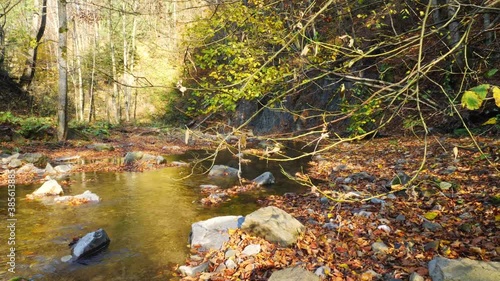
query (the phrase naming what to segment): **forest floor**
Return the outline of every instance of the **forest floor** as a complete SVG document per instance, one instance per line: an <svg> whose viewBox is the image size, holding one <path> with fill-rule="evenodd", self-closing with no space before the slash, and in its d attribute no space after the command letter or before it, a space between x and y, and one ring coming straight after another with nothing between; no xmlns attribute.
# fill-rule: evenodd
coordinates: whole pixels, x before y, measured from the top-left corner
<svg viewBox="0 0 500 281"><path fill-rule="evenodd" d="M375 280L380 277L406 280L411 273L416 272L428 280L427 262L438 255L450 258L466 257L486 261L500 261L500 207L499 175L500 161L500 141L496 138L478 138L476 146L470 138L433 135L428 137L427 145L418 137L391 137L342 143L313 157L304 173L292 175L298 182L310 187L310 191L303 194L289 194L264 198L258 201L263 206L276 206L289 213L305 225L306 230L294 246L283 248L240 230L231 233L230 240L221 251L201 253L192 248L192 256L186 260L186 265L196 265L210 260L210 271L196 277L184 277L183 280L198 280L203 277L212 280L267 280L273 271L298 264L313 272L321 266L328 280ZM189 145L184 144L185 135L179 131L166 134L154 129L134 128L122 128L111 132L109 139L95 141L71 140L63 144L39 141L3 142L0 146L4 151L37 152L47 155L51 160L61 157L77 156L95 161L74 165L72 172L91 171L123 171L128 169L119 163L111 163L108 159L122 157L129 151L141 151L155 155L180 154L190 149L213 148L216 142L199 140ZM248 244L261 244L259 255L244 257L234 270L222 267L225 250L232 249L240 253ZM415 179L407 186L387 185L400 171ZM18 184L39 182L44 179L35 175L20 175L15 177ZM113 150L96 151L87 146L101 141L114 146ZM379 253L372 247L374 242L382 242L388 247ZM3 173L0 179L0 186L7 185L7 174ZM318 149L322 148L325 143L320 143Z"/></svg>

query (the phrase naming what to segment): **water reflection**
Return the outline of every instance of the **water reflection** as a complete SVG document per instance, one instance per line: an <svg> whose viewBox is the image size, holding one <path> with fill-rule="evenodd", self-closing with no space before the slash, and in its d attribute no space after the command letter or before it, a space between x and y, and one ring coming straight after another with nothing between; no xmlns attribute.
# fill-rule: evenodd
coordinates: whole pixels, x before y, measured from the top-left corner
<svg viewBox="0 0 500 281"><path fill-rule="evenodd" d="M256 209L255 199L266 194L296 191L298 187L285 179L279 172L279 165L270 165L252 158L252 163L243 167L243 175L250 179L265 171L271 171L277 179L277 185L253 194L244 194L216 208L206 208L195 202L201 198L199 184L214 183L204 175L196 175L182 181L177 180L181 173L186 174L186 168L172 167L141 173L86 173L71 175L72 183L66 193L72 195L79 194L88 189L103 198L101 203L78 206L69 206L25 201L25 196L40 186L36 185L17 187L16 274L40 280L163 280L171 274L173 265L183 262L188 253L187 240L191 223L203 219L219 215L245 215ZM111 239L111 244L106 251L83 264L74 263L70 264L61 262L60 258L71 253L68 244L73 237L83 235L99 228L105 229ZM8 246L5 240L0 245L1 256L0 261L5 266L7 259ZM0 268L0 279L7 280L13 276L6 267ZM7 190L1 187L0 206L7 206ZM227 164L231 159L229 155L223 156L216 161L221 164ZM168 160L190 160L190 153L182 156L172 157ZM5 208L1 208L0 219L6 222L7 214ZM287 169L298 170L301 165L289 163ZM2 227L1 237L8 237L7 229Z"/></svg>

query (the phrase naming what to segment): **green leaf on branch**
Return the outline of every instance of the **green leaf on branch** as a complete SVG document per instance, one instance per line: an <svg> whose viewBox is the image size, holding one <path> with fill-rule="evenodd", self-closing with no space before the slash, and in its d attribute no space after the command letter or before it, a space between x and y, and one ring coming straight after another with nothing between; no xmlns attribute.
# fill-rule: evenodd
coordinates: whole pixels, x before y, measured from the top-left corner
<svg viewBox="0 0 500 281"><path fill-rule="evenodd" d="M494 69L490 69L487 73L486 71L485 76L487 78L490 78L498 72L498 69L496 68L492 68Z"/></svg>
<svg viewBox="0 0 500 281"><path fill-rule="evenodd" d="M470 110L475 110L480 108L487 94L490 87L490 85L488 84L484 84L477 86L467 91L465 91L462 97L462 106L465 107Z"/></svg>
<svg viewBox="0 0 500 281"><path fill-rule="evenodd" d="M484 100L485 99L487 94L490 87L490 85L488 84L482 84L480 85L475 87L469 90L476 93L480 98Z"/></svg>

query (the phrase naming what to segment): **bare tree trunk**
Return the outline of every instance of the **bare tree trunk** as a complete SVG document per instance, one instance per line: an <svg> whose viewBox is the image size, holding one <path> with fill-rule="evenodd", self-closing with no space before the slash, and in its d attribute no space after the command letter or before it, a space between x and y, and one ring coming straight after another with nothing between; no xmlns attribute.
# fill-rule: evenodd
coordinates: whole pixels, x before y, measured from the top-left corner
<svg viewBox="0 0 500 281"><path fill-rule="evenodd" d="M2 23L0 23L0 71L4 70L5 49L5 35L3 27L4 27L5 21L5 18L1 18L4 22Z"/></svg>
<svg viewBox="0 0 500 281"><path fill-rule="evenodd" d="M137 17L135 13L137 9L138 1L134 1L133 6L133 17L132 32L130 40L129 48L126 54L124 50L124 62L128 62L124 66L124 81L127 86L125 88L125 101L126 121L130 122L131 117L132 99L132 87L135 85L134 70L135 39L137 27ZM123 32L124 36L124 40L126 40L125 33L126 35L125 27L125 23ZM126 42L123 47L127 46ZM130 57L127 60L126 57Z"/></svg>
<svg viewBox="0 0 500 281"><path fill-rule="evenodd" d="M125 100L125 109L126 121L129 122L129 115L128 111L127 98L129 94L130 89L128 86L128 46L126 28L126 14L125 12L126 6L124 1L122 4L122 25L123 47L123 65L122 88L124 92Z"/></svg>
<svg viewBox="0 0 500 281"><path fill-rule="evenodd" d="M453 19L449 25L450 40L449 45L450 43L450 48L454 48L460 41L461 34L460 29L460 22L452 17L456 17L456 12L455 1L451 0L447 0L447 4L448 18ZM463 68L464 64L462 47L460 46L454 54L455 59L456 63L459 68Z"/></svg>
<svg viewBox="0 0 500 281"><path fill-rule="evenodd" d="M68 88L67 77L67 30L68 32L67 21L66 0L58 0L58 11L59 27L58 50L58 60L59 80L58 84L59 88L58 101L58 121L57 136L59 141L65 141L67 137L67 126L68 122L67 117L67 92Z"/></svg>
<svg viewBox="0 0 500 281"><path fill-rule="evenodd" d="M483 29L486 30L490 29L492 28L491 24L490 13L486 12L483 15ZM485 34L485 44L489 45L492 44L492 43L494 39L494 33L491 31L487 31Z"/></svg>
<svg viewBox="0 0 500 281"><path fill-rule="evenodd" d="M431 15L432 13L432 15L434 26L438 27L440 25L441 21L440 8L440 4L438 0L430 0L432 4L433 9Z"/></svg>
<svg viewBox="0 0 500 281"><path fill-rule="evenodd" d="M76 112L76 119L80 121L84 121L84 112L85 102L84 98L85 98L83 86L82 71L81 65L80 46L80 40L77 27L77 21L73 18L73 41L74 49L75 63L74 67L76 71L77 80L76 83L76 88L75 90L77 94L75 96Z"/></svg>
<svg viewBox="0 0 500 281"><path fill-rule="evenodd" d="M95 77L96 61L96 57L98 42L99 37L98 26L97 17L94 13L94 38L92 54L92 63L91 78L89 88L89 107L88 122L90 123L92 119L92 116L94 112L94 81ZM94 121L95 119L95 114L94 116Z"/></svg>
<svg viewBox="0 0 500 281"><path fill-rule="evenodd" d="M109 13L109 17L108 21L109 27L109 36L111 57L112 69L112 75L113 91L111 97L111 112L112 118L114 123L119 123L119 119L118 110L119 110L117 102L118 102L118 98L117 76L116 61L115 54L115 50L112 33L113 33L112 18L112 11L110 8ZM110 0L109 3L111 8L113 2Z"/></svg>
<svg viewBox="0 0 500 281"><path fill-rule="evenodd" d="M26 61L24 70L19 82L22 89L26 91L28 90L33 80L35 73L37 58L37 53L40 42L44 34L45 29L46 25L47 13L47 0L43 0L41 10L41 21L38 13L34 13L33 18L33 26L32 35L35 41L33 45L30 42L30 47L28 51L28 57ZM38 0L35 0L35 7L39 8L39 4ZM39 22L40 20L40 25L38 28Z"/></svg>

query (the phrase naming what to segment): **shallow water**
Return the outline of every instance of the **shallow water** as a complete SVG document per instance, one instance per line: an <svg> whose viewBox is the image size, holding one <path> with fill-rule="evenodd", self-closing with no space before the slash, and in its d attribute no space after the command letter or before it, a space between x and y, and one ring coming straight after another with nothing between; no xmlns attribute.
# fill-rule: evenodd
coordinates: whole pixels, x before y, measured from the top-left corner
<svg viewBox="0 0 500 281"><path fill-rule="evenodd" d="M103 173L99 172L75 174L71 176L72 183L68 188L66 195L75 195L89 190L99 195L103 201L97 204L87 204L79 206L69 206L39 202L29 202L24 199L26 195L34 191L40 185L16 186L16 274L7 272L8 236L7 228L3 227L0 233L3 238L0 242L1 261L0 280L7 280L15 276L23 276L40 280L167 280L172 277L172 272L175 264L183 263L188 254L187 239L193 222L221 215L245 215L258 208L255 202L257 198L270 194L280 194L300 191L300 186L287 180L281 173L279 165L252 158L252 162L243 166L243 177L251 179L266 171L271 171L277 179L277 184L250 194L243 194L218 207L204 207L197 202L201 197L199 184L212 184L215 180L203 175L196 175L184 180L178 180L189 171L185 168L172 167L140 173L131 172L123 173ZM61 262L60 258L71 253L68 244L73 237L81 236L102 227L108 234L112 242L105 251L82 264ZM7 188L0 187L0 218L7 225ZM280 164L292 174L304 167L306 161ZM186 161L196 156L195 151L184 155L167 157L167 161L182 160ZM218 157L216 164L226 164L236 161L226 153Z"/></svg>

